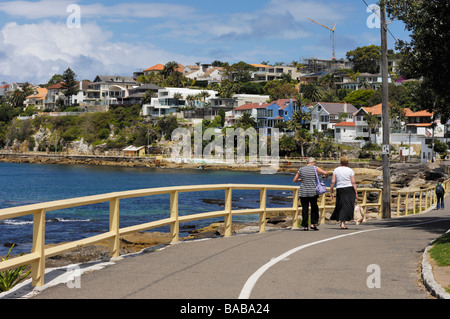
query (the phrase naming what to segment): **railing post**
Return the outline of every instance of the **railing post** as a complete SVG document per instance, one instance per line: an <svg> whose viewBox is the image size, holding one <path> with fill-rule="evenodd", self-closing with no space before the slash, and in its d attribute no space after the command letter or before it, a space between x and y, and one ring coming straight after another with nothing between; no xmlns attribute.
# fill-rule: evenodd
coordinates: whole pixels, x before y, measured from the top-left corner
<svg viewBox="0 0 450 319"><path fill-rule="evenodd" d="M119 209L119 198L115 198L110 201L110 209L109 224L109 228L110 232L114 233L114 237L109 240L109 249L110 257L114 258L118 258L120 253L120 245L119 228L120 230L119 223L120 214Z"/></svg>
<svg viewBox="0 0 450 319"><path fill-rule="evenodd" d="M419 202L419 213L423 212L422 211L422 204L423 206L422 199L422 190L420 191Z"/></svg>
<svg viewBox="0 0 450 319"><path fill-rule="evenodd" d="M298 224L299 220L299 208L298 204L299 200L298 201L299 190L297 187L293 192L293 208L295 209L293 217L293 222L292 229L297 229L299 228Z"/></svg>
<svg viewBox="0 0 450 319"><path fill-rule="evenodd" d="M232 233L232 188L230 187L225 189L225 207L224 228L224 236L227 237L231 237Z"/></svg>
<svg viewBox="0 0 450 319"><path fill-rule="evenodd" d="M382 219L383 203L383 193L380 189L379 193L378 210L378 219ZM392 200L392 199L393 198L389 199Z"/></svg>
<svg viewBox="0 0 450 319"><path fill-rule="evenodd" d="M178 191L174 191L170 193L170 217L175 221L170 224L171 234L171 243L175 243L179 242L179 225L178 204Z"/></svg>
<svg viewBox="0 0 450 319"><path fill-rule="evenodd" d="M320 200L319 214L320 218L320 224L324 224L325 222L326 198L326 194L323 194L319 196Z"/></svg>
<svg viewBox="0 0 450 319"><path fill-rule="evenodd" d="M362 205L364 208L364 218L366 218L367 210L367 190L364 190L363 193L363 198Z"/></svg>
<svg viewBox="0 0 450 319"><path fill-rule="evenodd" d="M35 287L40 287L44 285L45 265L45 211L43 209L33 214L33 246L30 253L36 253L39 255L39 259L36 261L31 263L32 279L32 285Z"/></svg>
<svg viewBox="0 0 450 319"><path fill-rule="evenodd" d="M259 218L259 231L260 233L264 233L266 230L266 217L267 193L267 188L265 187L260 189L260 208L261 210Z"/></svg>

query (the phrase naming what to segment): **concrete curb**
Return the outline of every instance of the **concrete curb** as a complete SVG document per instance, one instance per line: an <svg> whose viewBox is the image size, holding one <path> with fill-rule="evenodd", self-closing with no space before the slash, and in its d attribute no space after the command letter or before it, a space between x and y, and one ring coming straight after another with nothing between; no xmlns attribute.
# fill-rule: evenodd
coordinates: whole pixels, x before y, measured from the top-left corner
<svg viewBox="0 0 450 319"><path fill-rule="evenodd" d="M422 277L424 285L433 296L439 299L450 299L450 294L446 292L444 288L435 281L431 265L428 261L429 256L428 252L432 247L432 242L425 250L422 259Z"/></svg>

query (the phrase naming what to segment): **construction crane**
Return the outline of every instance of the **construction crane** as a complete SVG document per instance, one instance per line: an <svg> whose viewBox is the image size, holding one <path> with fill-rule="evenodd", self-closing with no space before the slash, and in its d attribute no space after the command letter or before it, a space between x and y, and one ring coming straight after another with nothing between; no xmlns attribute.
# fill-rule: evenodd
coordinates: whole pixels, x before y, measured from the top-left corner
<svg viewBox="0 0 450 319"><path fill-rule="evenodd" d="M314 23L318 24L318 25L323 27L331 31L332 31L333 43L333 60L336 60L335 47L335 38L336 22L333 27L334 28L330 28L319 23L309 18L308 19Z"/></svg>

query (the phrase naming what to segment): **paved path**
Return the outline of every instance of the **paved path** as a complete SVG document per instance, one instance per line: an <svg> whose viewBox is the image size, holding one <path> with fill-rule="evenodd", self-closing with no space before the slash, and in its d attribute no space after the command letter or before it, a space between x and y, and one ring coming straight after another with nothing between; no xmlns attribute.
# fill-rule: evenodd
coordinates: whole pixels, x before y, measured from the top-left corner
<svg viewBox="0 0 450 319"><path fill-rule="evenodd" d="M80 279L80 288L69 288L65 283L50 287L33 297L37 299L79 298L84 299L108 298L197 299L282 299L350 298L389 299L427 299L431 296L420 283L420 264L424 250L429 243L450 229L450 210L433 210L428 213L396 219L374 221L358 226L349 223L349 230L340 230L337 225L321 225L318 232L308 231L280 230L259 234L237 235L232 237L180 243L155 252L143 253L123 259L101 270L84 273ZM369 288L367 284L377 284L378 273L380 288ZM52 275L46 275L46 280Z"/></svg>

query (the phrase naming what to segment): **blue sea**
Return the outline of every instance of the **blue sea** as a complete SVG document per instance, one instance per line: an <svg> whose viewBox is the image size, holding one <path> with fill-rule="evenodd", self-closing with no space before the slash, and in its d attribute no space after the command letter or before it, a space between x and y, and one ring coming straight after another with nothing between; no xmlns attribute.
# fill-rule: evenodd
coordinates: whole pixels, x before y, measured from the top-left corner
<svg viewBox="0 0 450 319"><path fill-rule="evenodd" d="M245 184L256 184L293 185L293 174L283 173L272 175L263 175L258 172L221 171L196 169L130 168L72 165L53 165L0 163L0 209L50 201L122 191L160 187L230 183ZM46 213L46 244L77 240L106 232L109 226L109 202L50 212ZM169 217L169 195L157 195L152 196L120 200L120 227L126 227ZM0 255L5 255L9 249L8 244L15 243L13 254L30 252L32 244L32 215L8 220L0 220ZM224 191L184 193L179 195L179 211L180 215L223 210ZM237 191L233 192L233 209L255 208L259 207L259 191ZM291 192L268 191L268 207L290 207ZM181 236L188 235L189 230L206 226L211 223L224 220L220 218L181 224ZM258 221L258 215L233 217L233 221ZM162 227L152 231L169 232L169 227Z"/></svg>

